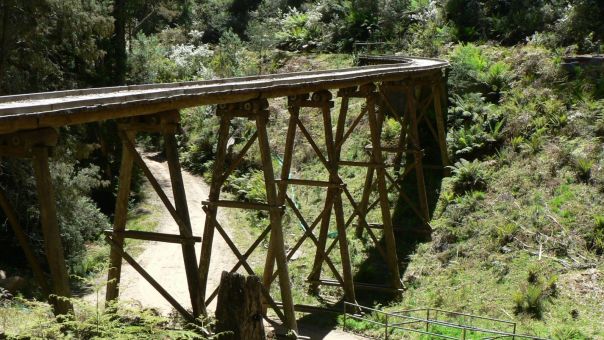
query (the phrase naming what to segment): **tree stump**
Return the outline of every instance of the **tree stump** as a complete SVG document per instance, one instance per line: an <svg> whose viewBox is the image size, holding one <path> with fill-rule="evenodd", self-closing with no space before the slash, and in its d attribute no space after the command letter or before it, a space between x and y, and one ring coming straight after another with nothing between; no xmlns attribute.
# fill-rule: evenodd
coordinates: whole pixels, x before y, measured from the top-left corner
<svg viewBox="0 0 604 340"><path fill-rule="evenodd" d="M265 340L266 337L263 324L262 307L262 296L261 294L262 284L259 278L255 276L250 276L246 277L240 274L223 271L221 278L220 286L217 303L216 314L217 324L216 329L218 333L224 332L228 332L221 336L220 339L231 340Z"/></svg>

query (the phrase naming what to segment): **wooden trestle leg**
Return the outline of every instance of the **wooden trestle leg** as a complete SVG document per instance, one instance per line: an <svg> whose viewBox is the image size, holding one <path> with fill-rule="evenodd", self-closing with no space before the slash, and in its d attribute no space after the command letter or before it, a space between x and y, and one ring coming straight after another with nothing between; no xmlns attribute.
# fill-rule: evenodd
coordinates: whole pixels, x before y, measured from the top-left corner
<svg viewBox="0 0 604 340"><path fill-rule="evenodd" d="M287 194L287 181L290 176L291 167L294 149L296 133L296 123L300 111L300 107L292 103L292 98L289 99L288 109L290 116L284 150L283 161L280 178L281 179L278 183L277 204L281 206L285 205ZM269 289L273 280L272 278L274 270L275 257L273 244L274 240L271 237L271 242L268 249L263 276L263 283L266 288Z"/></svg>
<svg viewBox="0 0 604 340"><path fill-rule="evenodd" d="M190 298L194 317L199 317L202 313L206 314L205 308L200 291L198 269L191 224L186 196L178 154L177 144L175 136L173 132L163 132L165 151L169 168L175 207L183 223L179 223L179 227L180 235L184 237L184 242L181 244Z"/></svg>
<svg viewBox="0 0 604 340"><path fill-rule="evenodd" d="M122 139L122 153L120 167L120 171L118 183L118 191L116 199L116 206L114 215L113 232L112 239L120 249L123 249L124 241L124 231L126 226L129 200L131 185L132 173L134 161L134 157L127 146L126 141ZM110 266L108 272L106 295L106 302L115 301L119 295L119 286L121 278L122 257L118 249L112 247L110 253ZM126 136L133 140L135 136L135 132L130 132Z"/></svg>
<svg viewBox="0 0 604 340"><path fill-rule="evenodd" d="M402 288L400 277L398 259L391 215L390 210L390 205L388 199L388 189L386 185L386 169L383 167L377 167L375 171L383 226L383 231L387 255L387 261L391 276L391 283L392 287L398 289ZM376 95L374 84L363 90L367 92L366 103L367 101L367 115L371 134L372 154L372 159L375 164L384 164L381 145L381 133L376 112Z"/></svg>
<svg viewBox="0 0 604 340"><path fill-rule="evenodd" d="M246 261L251 252L255 249L265 234L261 235L245 253L241 253L219 224L217 218L217 207L252 209L269 211L270 229L269 253L267 257L267 265L272 270L275 259L277 265L283 309L283 313L276 311L288 329L297 332L297 326L285 249L283 230L281 221L284 207L285 193L278 195L275 185L274 172L267 130L268 112L268 103L264 100L256 100L248 102L224 105L219 106L217 113L220 117L220 123L214 171L208 201L203 202L206 217L199 270L203 297L205 297L211 256L214 231L217 230L240 261L233 270L237 269L241 264L249 274L253 274L252 269ZM266 198L266 204L245 202L223 201L219 199L222 185L236 165L249 149L252 141L257 138L265 182ZM256 122L256 134L244 148L234 164L225 171L227 147L231 120L236 117L244 117ZM270 285L270 275L265 275L265 280L268 284L263 288L263 293L266 303L277 309L276 304L267 292Z"/></svg>
<svg viewBox="0 0 604 340"><path fill-rule="evenodd" d="M269 215L271 223L271 242L279 273L279 282L285 317L286 326L297 333L297 324L295 314L288 267L285 251L282 223L282 206L278 206L275 184L275 179L266 126L268 119L268 114L266 115L258 115L256 118L256 123L258 134L258 139L265 182L267 203L270 208Z"/></svg>
<svg viewBox="0 0 604 340"><path fill-rule="evenodd" d="M216 158L214 162L212 180L210 185L208 202L218 202L220 198L220 193L222 185L225 179L222 174L224 170L231 117L226 114L220 115L220 122L218 136L218 141L216 151ZM214 219L217 218L217 206L212 204L204 208L206 214L199 265L199 274L202 299L205 299L211 258L213 241L215 230L215 226Z"/></svg>
<svg viewBox="0 0 604 340"><path fill-rule="evenodd" d="M113 230L108 240L112 246L111 255L111 267L108 274L108 283L106 297L108 302L118 298L122 259L126 260L163 296L188 319L193 319L206 312L201 297L197 261L194 246L195 240L193 236L179 160L176 140L175 136L179 118L179 111L171 111L121 122L118 127L122 141L122 159L114 224ZM185 270L193 314L191 315L139 265L123 250L124 240L125 235L145 239L160 239L165 242L175 242L181 245ZM125 230L133 166L135 162L140 167L165 206L179 227L179 235L173 235L150 233L143 235L135 235ZM174 205L169 199L135 148L135 137L137 132L160 133L163 138L174 198Z"/></svg>
<svg viewBox="0 0 604 340"><path fill-rule="evenodd" d="M320 282L322 266L327 259L327 241L332 209L335 214L336 224L340 254L342 265L343 287L347 301L355 304L356 300L352 271L352 267L349 254L346 227L342 202L343 183L338 173L342 140L344 133L344 125L348 108L348 98L342 100L335 136L333 132L331 112L333 105L332 96L329 91L321 91L313 94L311 98L311 107L317 107L322 111L327 155L327 159L322 158L329 173L329 185L325 199L325 204L319 232L319 236L314 263L309 277L310 289L316 291Z"/></svg>
<svg viewBox="0 0 604 340"><path fill-rule="evenodd" d="M33 167L40 212L40 221L44 242L45 251L50 272L52 287L48 286L45 276L29 244L26 234L20 224L17 215L6 194L0 190L0 205L10 223L32 269L35 278L45 294L50 294L49 299L53 306L55 314L66 314L72 312L73 308L69 300L71 296L68 272L66 267L57 216L56 200L49 165L49 157L52 150L56 145L58 140L58 133L53 127L34 130L22 131L10 134L0 135L0 157L31 158Z"/></svg>
<svg viewBox="0 0 604 340"><path fill-rule="evenodd" d="M428 221L430 216L423 169L423 152L421 149L421 145L418 128L419 123L417 117L417 101L415 92L416 88L410 87L406 92L406 96L408 108L409 124L409 136L411 140L413 148L414 164L416 175L418 194L418 198L421 211L424 221Z"/></svg>
<svg viewBox="0 0 604 340"><path fill-rule="evenodd" d="M52 184L48 158L49 158L49 146L37 146L32 148L33 164L35 178L40 206L40 218L44 239L46 254L52 278L54 297L50 299L53 302L55 314L66 314L73 310L71 303L68 299L71 295L69 284L69 279L65 262L57 217L56 204L55 196Z"/></svg>
<svg viewBox="0 0 604 340"><path fill-rule="evenodd" d="M442 102L443 104L443 96L445 96L445 92L442 78L439 77L435 80L439 83L433 85L432 89L434 98L434 105L437 127L439 144L443 168L444 170L444 175L447 176L450 171L449 166L451 165L450 163L446 141L446 126Z"/></svg>

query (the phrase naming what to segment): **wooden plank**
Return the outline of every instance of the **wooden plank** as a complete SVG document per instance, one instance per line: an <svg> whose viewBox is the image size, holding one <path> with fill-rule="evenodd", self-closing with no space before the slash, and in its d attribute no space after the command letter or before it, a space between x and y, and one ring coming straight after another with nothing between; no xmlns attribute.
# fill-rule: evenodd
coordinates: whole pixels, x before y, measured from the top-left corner
<svg viewBox="0 0 604 340"><path fill-rule="evenodd" d="M239 165L244 158L244 157L252 146L253 146L257 138L257 132L254 132L254 133L249 139L241 150L238 155L228 168L224 173L222 176L222 181L221 185L225 184L224 183L230 175Z"/></svg>
<svg viewBox="0 0 604 340"><path fill-rule="evenodd" d="M367 108L365 105L361 111L359 115L358 115L350 126L341 138L338 139L338 142L336 146L337 148L341 148L342 146L356 128L366 113L367 112ZM343 97L342 100L343 100L348 97Z"/></svg>
<svg viewBox="0 0 604 340"><path fill-rule="evenodd" d="M241 253L217 220L213 218L215 228L219 233L225 242L229 247L240 262L249 275L256 275L256 274ZM262 293L264 298L267 303L273 307L279 318L287 324L287 319L284 314L281 314L279 310L276 308L274 300L270 295L269 291L263 286Z"/></svg>
<svg viewBox="0 0 604 340"><path fill-rule="evenodd" d="M375 168L373 167L368 167L363 188L361 199L359 203L359 209L364 216L366 216L368 209L368 205L371 194L373 187L373 180ZM363 234L363 224L359 221L355 230L355 234L357 238L361 238Z"/></svg>
<svg viewBox="0 0 604 340"><path fill-rule="evenodd" d="M321 220L324 214L322 211L309 226L299 209L296 206L292 199L287 195L286 197L288 204L300 222L303 226L305 230L303 235L289 251L287 255L287 259L290 260L299 248L307 238L311 239L316 248L318 246L318 240L315 236L313 232L316 227ZM324 255L325 260L336 279L343 284L344 280L329 257L330 256ZM271 281L275 279L277 273L273 273L273 276L271 277Z"/></svg>
<svg viewBox="0 0 604 340"><path fill-rule="evenodd" d="M360 290L372 291L376 291L390 293L402 293L405 291L402 289L396 289L389 286L383 285L365 283L355 282L354 285L355 289ZM316 282L316 284L337 287L341 287L341 285L338 281L332 280L327 280L323 279Z"/></svg>
<svg viewBox="0 0 604 340"><path fill-rule="evenodd" d="M446 126L442 102L442 97L446 95L444 91L442 83L443 79L439 79L439 84L434 86L432 90L434 98L434 107L436 116L436 120L438 133L438 140L440 149L443 168L446 177L450 171L448 167L451 165L448 153L448 149L446 143Z"/></svg>
<svg viewBox="0 0 604 340"><path fill-rule="evenodd" d="M423 155L415 153L414 156L415 169L420 210L425 221L429 221L430 217L427 195L423 171ZM421 143L418 130L417 111L417 101L414 89L410 89L406 93L410 125L409 126L409 131L410 137L413 142L415 148L421 149L420 143Z"/></svg>
<svg viewBox="0 0 604 340"><path fill-rule="evenodd" d="M347 234L344 219L344 213L342 203L342 193L341 188L333 189L334 193L334 201L333 205L337 227L341 263L342 261L342 272L344 280L344 285L345 299L349 302L356 303L356 296L354 288L354 282L347 238ZM332 130L331 115L331 111L329 107L325 106L322 108L323 114L326 145L328 151L331 169L330 174L330 182L335 183L341 183L342 181L338 174L339 170L339 166L338 162L340 158L341 148L336 145L344 135L344 128L349 102L347 98L342 100L336 130L336 135L335 137Z"/></svg>
<svg viewBox="0 0 604 340"><path fill-rule="evenodd" d="M323 214L319 230L319 235L313 263L310 274L308 276L308 280L313 282L319 280L321 276L322 268L324 261L327 256L326 247L334 201L337 192L337 188L328 188L324 202ZM315 145L315 151L323 160L324 167L329 171L329 181L333 183L338 183L339 178L333 168L332 163L337 160L333 159L333 141L330 110L330 106L325 108L322 113L324 128L325 140L328 156L331 160L327 160L321 153L309 133L305 134L311 145ZM310 284L310 290L318 294L318 286Z"/></svg>
<svg viewBox="0 0 604 340"><path fill-rule="evenodd" d="M376 169L379 168L383 168L388 167L383 163L370 162L356 161L352 161L341 160L338 165L345 166L364 167Z"/></svg>
<svg viewBox="0 0 604 340"><path fill-rule="evenodd" d="M193 236L189 238L184 237L181 235L168 234L166 233L150 232L134 230L127 230L119 231L109 230L105 230L103 234L110 235L118 235L123 238L128 239L135 239L140 240L160 242L180 244L187 242L192 242L201 243L201 237L197 237Z"/></svg>
<svg viewBox="0 0 604 340"><path fill-rule="evenodd" d="M257 210L261 211L280 210L282 211L284 208L284 206L272 206L268 204L264 203L244 202L228 200L208 201L202 201L202 205L214 207L233 208L240 209Z"/></svg>
<svg viewBox="0 0 604 340"><path fill-rule="evenodd" d="M57 217L56 202L49 166L49 147L43 146L39 146L32 149L34 174L36 182L37 194L40 205L40 219L44 240L45 250L52 279L54 297L49 298L53 303L55 314L66 314L74 311L70 301L65 299L71 298L71 292L69 284L69 278L64 257L63 249Z"/></svg>
<svg viewBox="0 0 604 340"><path fill-rule="evenodd" d="M186 228L185 223L155 177L140 154L138 152L135 147L133 139L124 131L120 131L120 135L124 145L128 149L130 154L132 154L134 161L143 172L145 176L169 213L180 228Z"/></svg>
<svg viewBox="0 0 604 340"><path fill-rule="evenodd" d="M342 184L337 183L331 183L327 181L322 181L302 179L293 179L281 180L275 180L278 184L282 183L286 183L288 185L295 185L315 187L338 188L342 186Z"/></svg>
<svg viewBox="0 0 604 340"><path fill-rule="evenodd" d="M0 133L7 133L25 128L56 127L115 119L203 105L243 101L256 98L272 98L299 94L333 88L344 88L375 81L400 80L415 72L424 72L442 69L448 65L443 62L430 62L430 65L417 68L372 66L368 69L357 69L317 72L313 75L303 76L292 74L285 78L270 74L268 78L244 81L234 80L213 85L206 84L202 86L176 86L175 88L158 90L147 90L143 93L131 93L127 91L107 94L112 100L106 100L96 95L90 95L94 98L78 98L67 100L61 97L41 100L36 104L29 105L4 99L4 104L0 104Z"/></svg>

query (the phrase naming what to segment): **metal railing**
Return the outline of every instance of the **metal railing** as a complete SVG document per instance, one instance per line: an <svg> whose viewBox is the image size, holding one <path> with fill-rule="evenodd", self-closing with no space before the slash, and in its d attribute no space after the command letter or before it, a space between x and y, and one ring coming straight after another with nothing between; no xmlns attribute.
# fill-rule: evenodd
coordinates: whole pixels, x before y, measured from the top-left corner
<svg viewBox="0 0 604 340"><path fill-rule="evenodd" d="M458 312L454 312L433 308L422 308L391 312L387 312L373 308L346 302L344 304L343 327L346 332L348 319L363 321L384 329L382 338L387 340L403 333L415 333L436 338L449 339L490 339L526 339L545 340L545 339L529 335L516 334L517 327L516 322ZM453 332L456 336L450 335Z"/></svg>

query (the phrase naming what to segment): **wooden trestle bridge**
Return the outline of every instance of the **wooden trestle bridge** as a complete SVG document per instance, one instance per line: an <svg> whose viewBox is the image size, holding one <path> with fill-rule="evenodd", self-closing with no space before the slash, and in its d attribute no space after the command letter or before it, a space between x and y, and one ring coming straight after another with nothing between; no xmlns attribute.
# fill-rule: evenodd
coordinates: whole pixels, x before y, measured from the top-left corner
<svg viewBox="0 0 604 340"><path fill-rule="evenodd" d="M308 279L312 286L335 285L343 288L345 301L355 303L355 290L364 285L354 283L347 238L349 228L355 220L359 232L367 232L390 271L389 289L401 289L391 203L387 194L394 189L400 192L399 198L419 217L419 231L429 232L430 215L424 177L424 164L425 151L418 130L421 125L437 143L439 163L436 167L443 171L448 164L445 140L445 124L443 110L445 94L443 73L448 64L441 60L417 58L373 57L364 59L366 66L337 70L292 73L192 82L99 88L0 97L0 156L32 159L38 193L41 224L51 281L49 286L41 265L37 261L15 213L4 193L0 193L0 203L27 257L36 278L43 290L50 294L56 313L68 313L72 307L67 300L55 297L70 297L69 279L64 259L48 160L58 139L60 127L116 119L123 148L113 229L105 234L111 249L106 300L118 299L122 259L127 262L184 316L191 320L206 313L206 307L217 293L206 291L213 239L222 236L239 260L231 271L243 270L250 274L255 274L247 260L265 238L270 237L263 277L265 304L272 308L288 329L296 330L295 306L292 296L287 262L306 239L316 246L315 260ZM200 207L188 207L181 172L175 136L179 122L179 110L202 105L217 105L215 112L220 121L213 173L209 196ZM181 244L192 312L182 306L123 249L124 239L139 239ZM180 228L180 235L125 230L132 172L135 165L140 167ZM259 148L267 199L264 203L241 202L221 199L221 189L226 179L238 166L256 142ZM263 210L269 215L270 223L248 249L239 249L216 220L217 209L232 208ZM171 178L174 201L170 201L135 148L136 134L145 132L162 135ZM283 136L268 136L269 100L287 96L289 118L280 177L275 175L269 141ZM290 178L296 135L303 136L329 174L327 181ZM326 188L323 212L309 224L287 193L290 186L309 186ZM241 117L255 122L256 131L233 161L227 164L227 147L232 121ZM342 146L353 133L370 134L366 160L346 160L341 154ZM367 168L367 177L362 196L354 197L338 170L348 165ZM290 209L306 229L300 239L286 247L282 225L282 217L286 209ZM396 118L402 126L397 145L381 145L382 127L385 115ZM322 115L325 144L320 145L304 123L304 114ZM204 209L206 217L202 238L192 234L202 226L191 226L188 209ZM401 188L401 179L414 172L417 198L406 195ZM366 220L367 212L379 208L381 220L374 224ZM269 293L271 284L278 278L281 302ZM336 280L322 280L321 272L326 264ZM329 239L331 216L335 216L336 239ZM393 174L386 169L405 160L404 169ZM352 101L362 101L360 112L352 112ZM330 255L337 247L340 257L338 267ZM193 249L195 242L202 242L200 258ZM370 131L357 131L364 119ZM377 201L370 202L371 193L377 189ZM351 207L352 215L345 216L344 205Z"/></svg>

